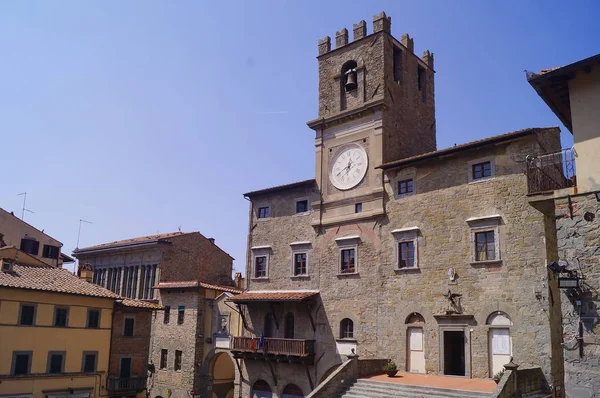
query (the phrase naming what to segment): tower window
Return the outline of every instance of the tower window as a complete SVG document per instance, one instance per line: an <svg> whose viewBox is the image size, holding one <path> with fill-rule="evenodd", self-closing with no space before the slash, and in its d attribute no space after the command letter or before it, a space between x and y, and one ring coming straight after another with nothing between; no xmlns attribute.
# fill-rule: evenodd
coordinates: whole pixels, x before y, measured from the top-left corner
<svg viewBox="0 0 600 398"><path fill-rule="evenodd" d="M349 92L355 90L357 87L357 75L356 71L357 63L353 60L349 60L342 66L340 82L342 83L343 91Z"/></svg>
<svg viewBox="0 0 600 398"><path fill-rule="evenodd" d="M402 66L402 51L399 47L394 47L393 58L394 76L394 80L397 82L401 82L402 78L402 71L403 73Z"/></svg>
<svg viewBox="0 0 600 398"><path fill-rule="evenodd" d="M424 76L425 78L425 72L424 68L420 67L418 67L418 80L417 78L418 88L419 90L423 90L425 85Z"/></svg>

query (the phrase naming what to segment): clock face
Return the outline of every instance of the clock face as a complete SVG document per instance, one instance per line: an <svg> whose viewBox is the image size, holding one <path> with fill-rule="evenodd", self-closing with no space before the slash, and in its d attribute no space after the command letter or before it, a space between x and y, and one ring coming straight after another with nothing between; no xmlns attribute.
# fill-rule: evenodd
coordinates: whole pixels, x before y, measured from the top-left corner
<svg viewBox="0 0 600 398"><path fill-rule="evenodd" d="M340 150L331 161L330 165L329 176L332 183L338 190L347 190L352 188L359 184L366 174L368 163L367 153L363 147L357 144L350 144Z"/></svg>

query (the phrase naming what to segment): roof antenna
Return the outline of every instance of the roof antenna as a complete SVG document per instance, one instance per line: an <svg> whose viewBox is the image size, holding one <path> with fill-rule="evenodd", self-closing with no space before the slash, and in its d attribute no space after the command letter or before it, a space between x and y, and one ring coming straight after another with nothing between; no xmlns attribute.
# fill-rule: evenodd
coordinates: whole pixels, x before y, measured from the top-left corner
<svg viewBox="0 0 600 398"><path fill-rule="evenodd" d="M180 234L181 232L181 226L178 226L178 230Z"/></svg>
<svg viewBox="0 0 600 398"><path fill-rule="evenodd" d="M34 212L28 209L26 209L26 201L27 193L25 192L21 193L16 195L19 196L23 195L24 197L23 205L22 210L22 221L24 221L24 215L25 211L26 211L33 214Z"/></svg>
<svg viewBox="0 0 600 398"><path fill-rule="evenodd" d="M77 242L76 249L79 249L79 243L80 239L81 229L82 222L84 222L90 224L94 224L91 222L86 220L80 219L79 222L79 226Z"/></svg>

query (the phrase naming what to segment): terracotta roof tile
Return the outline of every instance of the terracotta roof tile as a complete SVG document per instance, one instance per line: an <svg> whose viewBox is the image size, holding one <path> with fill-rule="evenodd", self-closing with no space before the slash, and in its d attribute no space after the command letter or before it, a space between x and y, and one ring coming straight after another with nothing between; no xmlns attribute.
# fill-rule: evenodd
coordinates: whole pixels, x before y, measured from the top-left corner
<svg viewBox="0 0 600 398"><path fill-rule="evenodd" d="M65 269L48 266L37 266L13 264L13 272L0 272L0 287L27 289L33 290L64 293L88 296L118 299L120 296L102 287L86 281L77 277Z"/></svg>
<svg viewBox="0 0 600 398"><path fill-rule="evenodd" d="M271 301L304 301L320 293L317 291L248 291L235 296L229 299L230 301L237 302Z"/></svg>
<svg viewBox="0 0 600 398"><path fill-rule="evenodd" d="M243 196L249 197L267 193L271 193L284 190L292 189L304 186L316 185L316 180L314 179L307 180L286 184L262 189L245 193Z"/></svg>
<svg viewBox="0 0 600 398"><path fill-rule="evenodd" d="M215 290L233 293L241 293L244 291L234 287L211 284L206 283L197 281L175 281L173 282L161 282L153 288L157 289L182 288L193 288L202 287L202 288Z"/></svg>
<svg viewBox="0 0 600 398"><path fill-rule="evenodd" d="M119 304L120 304L127 307L142 308L149 309L157 309L155 310L163 309L164 307L156 303L151 302L147 301L128 298L123 298L120 300L118 300Z"/></svg>
<svg viewBox="0 0 600 398"><path fill-rule="evenodd" d="M143 243L166 239L187 234L193 233L195 232L173 232L167 233L139 237L121 240L102 244L82 248L74 250L74 254L85 251L104 248L114 247L127 245L139 243Z"/></svg>

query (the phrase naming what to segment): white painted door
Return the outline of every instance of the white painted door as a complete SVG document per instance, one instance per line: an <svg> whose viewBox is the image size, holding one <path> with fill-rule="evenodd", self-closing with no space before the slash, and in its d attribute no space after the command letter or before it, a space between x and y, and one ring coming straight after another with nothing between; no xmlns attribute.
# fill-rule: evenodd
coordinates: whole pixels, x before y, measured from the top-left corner
<svg viewBox="0 0 600 398"><path fill-rule="evenodd" d="M409 372L421 373L425 373L424 345L423 342L423 328L419 327L409 327L408 330L408 364L407 368Z"/></svg>
<svg viewBox="0 0 600 398"><path fill-rule="evenodd" d="M490 343L491 365L491 374L492 376L503 369L503 365L507 364L510 360L512 353L510 330L507 328L490 328Z"/></svg>

